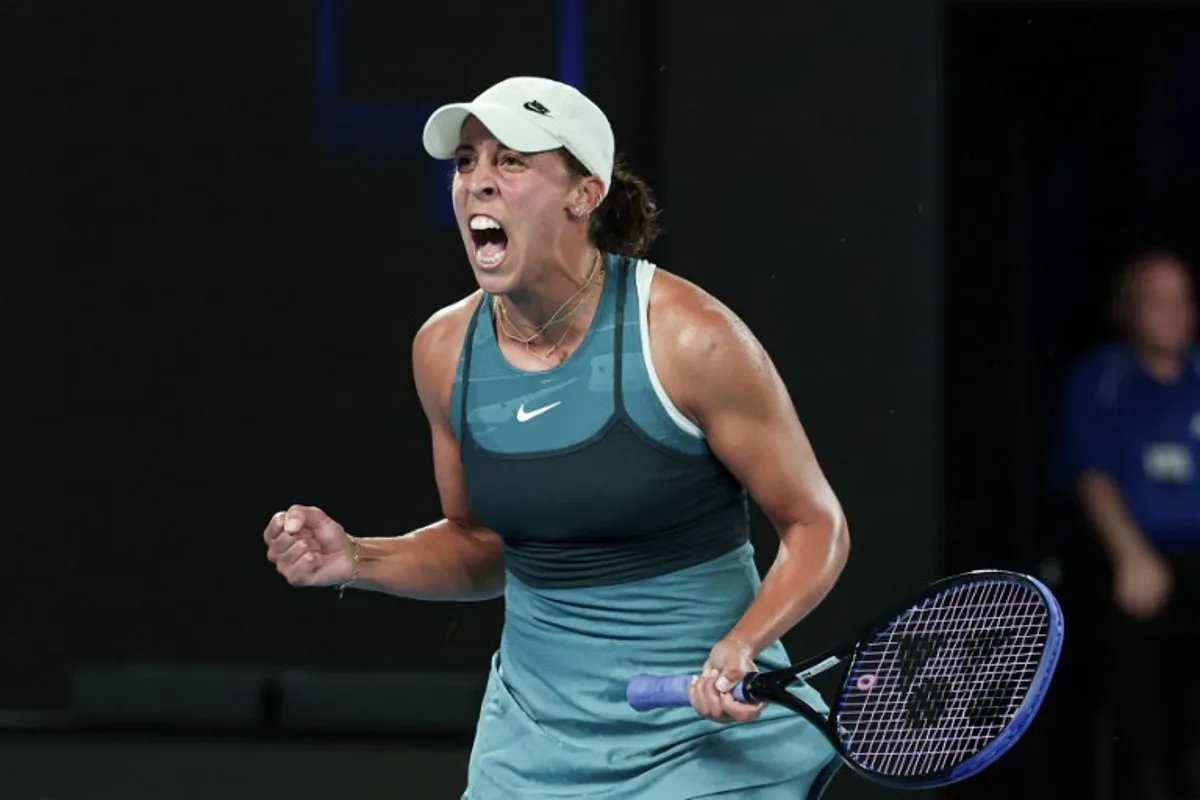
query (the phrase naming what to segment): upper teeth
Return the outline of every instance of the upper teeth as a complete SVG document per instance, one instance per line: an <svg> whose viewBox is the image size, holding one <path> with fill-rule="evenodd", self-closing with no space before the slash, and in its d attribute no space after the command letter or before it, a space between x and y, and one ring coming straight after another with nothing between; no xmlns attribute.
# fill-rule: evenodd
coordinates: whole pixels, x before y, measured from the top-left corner
<svg viewBox="0 0 1200 800"><path fill-rule="evenodd" d="M501 225L496 221L489 217L481 215L476 215L470 219L469 225L472 230L501 229Z"/></svg>

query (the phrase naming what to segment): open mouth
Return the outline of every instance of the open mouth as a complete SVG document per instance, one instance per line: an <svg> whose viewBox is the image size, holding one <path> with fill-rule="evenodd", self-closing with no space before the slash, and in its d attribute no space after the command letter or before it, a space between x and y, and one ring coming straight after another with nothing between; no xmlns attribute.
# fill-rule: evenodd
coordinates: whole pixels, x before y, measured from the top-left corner
<svg viewBox="0 0 1200 800"><path fill-rule="evenodd" d="M508 237L500 223L494 219L485 215L475 215L470 219L469 224L472 239L475 249L475 259L480 266L486 268L493 268L499 265L503 260L507 251Z"/></svg>

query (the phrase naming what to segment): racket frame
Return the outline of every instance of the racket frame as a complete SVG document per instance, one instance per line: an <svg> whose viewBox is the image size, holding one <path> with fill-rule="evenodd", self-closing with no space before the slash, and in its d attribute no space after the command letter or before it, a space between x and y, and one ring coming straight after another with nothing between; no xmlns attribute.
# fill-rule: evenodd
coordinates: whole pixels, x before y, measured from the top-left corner
<svg viewBox="0 0 1200 800"><path fill-rule="evenodd" d="M800 715L824 733L844 763L855 772L871 782L899 789L933 788L959 782L980 772L1006 753L1025 732L1035 717L1049 687L1060 654L1064 628L1061 608L1049 588L1032 576L1009 570L982 569L957 574L938 579L911 593L840 644L802 662L771 671L749 673L742 679L742 692L747 702L771 702L785 707ZM963 761L932 774L914 778L884 775L864 767L847 753L836 722L851 667L864 641L869 641L903 614L935 596L954 587L982 581L999 581L1024 585L1038 592L1047 608L1049 626L1039 666L1024 697L1005 728L979 751ZM788 686L841 666L837 694L829 703L828 716L822 714L788 691Z"/></svg>

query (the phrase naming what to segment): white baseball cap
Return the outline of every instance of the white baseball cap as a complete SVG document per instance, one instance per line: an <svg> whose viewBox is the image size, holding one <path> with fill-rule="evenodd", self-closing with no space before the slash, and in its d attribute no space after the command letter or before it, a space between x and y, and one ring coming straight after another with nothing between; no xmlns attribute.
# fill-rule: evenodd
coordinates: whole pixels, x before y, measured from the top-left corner
<svg viewBox="0 0 1200 800"><path fill-rule="evenodd" d="M605 195L611 183L615 148L613 131L605 113L573 86L548 79L535 77L512 77L493 85L471 101L445 105L433 112L426 123L423 134L423 146L432 157L442 159L451 158L461 143L461 129L468 116L476 116L502 144L518 151L532 153L564 148L603 181Z"/></svg>

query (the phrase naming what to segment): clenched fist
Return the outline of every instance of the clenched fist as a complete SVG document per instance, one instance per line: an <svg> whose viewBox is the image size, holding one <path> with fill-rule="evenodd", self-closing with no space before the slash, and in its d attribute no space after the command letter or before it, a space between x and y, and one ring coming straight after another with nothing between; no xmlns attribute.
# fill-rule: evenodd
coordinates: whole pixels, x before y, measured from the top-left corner
<svg viewBox="0 0 1200 800"><path fill-rule="evenodd" d="M356 578L356 570L354 541L341 526L317 507L294 505L288 509L274 514L262 535L267 546L267 557L291 585L304 587L341 585Z"/></svg>

